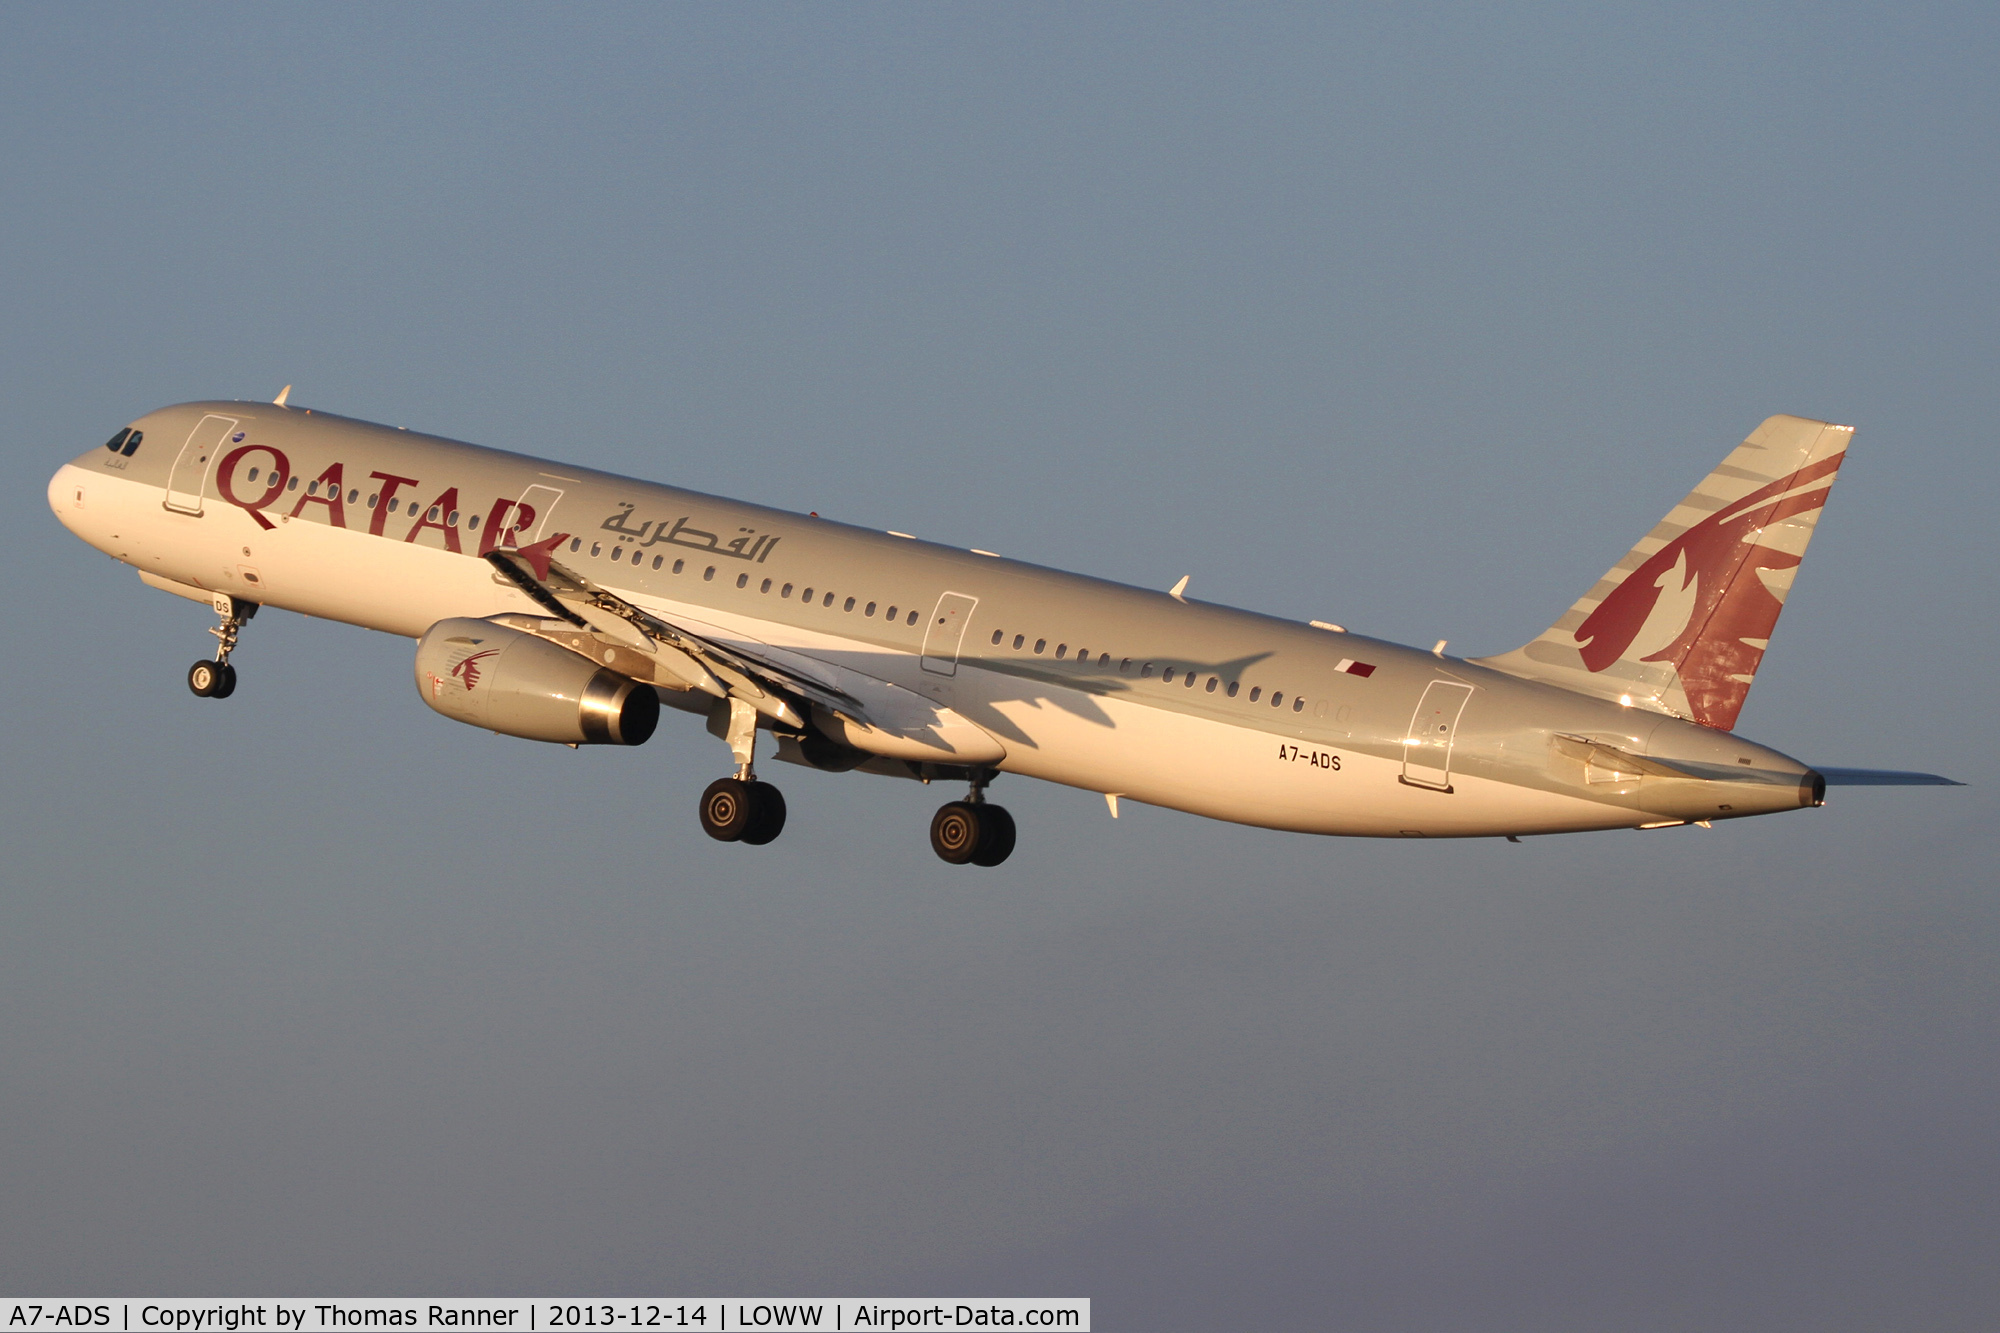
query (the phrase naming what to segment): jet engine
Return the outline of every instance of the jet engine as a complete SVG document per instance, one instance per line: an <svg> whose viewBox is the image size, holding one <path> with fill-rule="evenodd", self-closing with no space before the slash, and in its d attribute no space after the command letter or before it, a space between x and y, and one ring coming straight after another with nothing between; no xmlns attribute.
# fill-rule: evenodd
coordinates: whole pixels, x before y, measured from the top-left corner
<svg viewBox="0 0 2000 1333"><path fill-rule="evenodd" d="M481 619L455 618L434 623L419 642L415 662L416 685L426 704L443 715L484 729L528 739L565 744L642 744L655 732L661 706L653 688L540 638Z"/></svg>

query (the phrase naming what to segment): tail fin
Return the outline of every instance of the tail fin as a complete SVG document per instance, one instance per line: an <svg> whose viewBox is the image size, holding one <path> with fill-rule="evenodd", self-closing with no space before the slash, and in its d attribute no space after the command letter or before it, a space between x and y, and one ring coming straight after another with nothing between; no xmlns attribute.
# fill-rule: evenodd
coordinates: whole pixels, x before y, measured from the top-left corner
<svg viewBox="0 0 2000 1333"><path fill-rule="evenodd" d="M1851 438L1853 428L1782 415L1769 418L1547 631L1518 650L1483 660L1483 664L1524 677L1682 717L1725 731L1733 728Z"/></svg>

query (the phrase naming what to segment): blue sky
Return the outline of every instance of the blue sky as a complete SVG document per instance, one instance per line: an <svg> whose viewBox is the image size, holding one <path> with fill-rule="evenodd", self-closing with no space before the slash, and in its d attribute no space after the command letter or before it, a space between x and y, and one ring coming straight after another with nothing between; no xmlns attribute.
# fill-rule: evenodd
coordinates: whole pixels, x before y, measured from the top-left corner
<svg viewBox="0 0 2000 1333"><path fill-rule="evenodd" d="M32 7L0 11L0 464L21 573L9 636L0 1113L0 1283L20 1292L994 1292L1092 1295L1104 1328L1317 1327L1990 1327L1995 1315L1995 814L1988 661L1994 658L1996 21L1983 6ZM1762 417L1781 410L1855 424L1858 437L1738 730L1810 762L1946 771L1966 790L1840 791L1826 809L1713 829L1414 847L1260 833L1014 779L995 788L1021 821L1021 851L985 876L942 866L923 841L935 787L786 771L787 834L756 852L701 837L693 801L727 756L693 724L631 752L570 754L455 727L413 697L407 642L273 612L249 627L228 705L192 700L180 679L208 620L63 533L42 496L52 470L153 406L200 397L268 398L290 382L297 402L1105 575L1455 651L1510 649L1547 625Z"/></svg>

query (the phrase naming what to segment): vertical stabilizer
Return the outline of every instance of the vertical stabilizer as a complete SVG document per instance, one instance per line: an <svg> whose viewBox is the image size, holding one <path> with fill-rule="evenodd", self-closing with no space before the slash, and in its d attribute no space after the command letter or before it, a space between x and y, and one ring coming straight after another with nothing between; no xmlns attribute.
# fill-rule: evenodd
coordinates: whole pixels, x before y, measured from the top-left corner
<svg viewBox="0 0 2000 1333"><path fill-rule="evenodd" d="M1729 730L1734 726L1850 441L1853 428L1782 415L1769 418L1548 630L1517 651L1482 660L1495 669Z"/></svg>

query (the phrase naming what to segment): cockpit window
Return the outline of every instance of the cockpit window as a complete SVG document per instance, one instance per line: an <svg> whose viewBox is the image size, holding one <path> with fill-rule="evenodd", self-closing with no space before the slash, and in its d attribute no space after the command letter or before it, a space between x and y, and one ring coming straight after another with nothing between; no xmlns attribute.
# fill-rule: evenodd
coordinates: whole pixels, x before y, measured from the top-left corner
<svg viewBox="0 0 2000 1333"><path fill-rule="evenodd" d="M124 433L125 437L121 451L124 457L130 457L136 452L143 440L143 431L129 429Z"/></svg>
<svg viewBox="0 0 2000 1333"><path fill-rule="evenodd" d="M105 447L114 454L118 453L130 435L134 433L130 428L125 428L113 436L107 443Z"/></svg>

